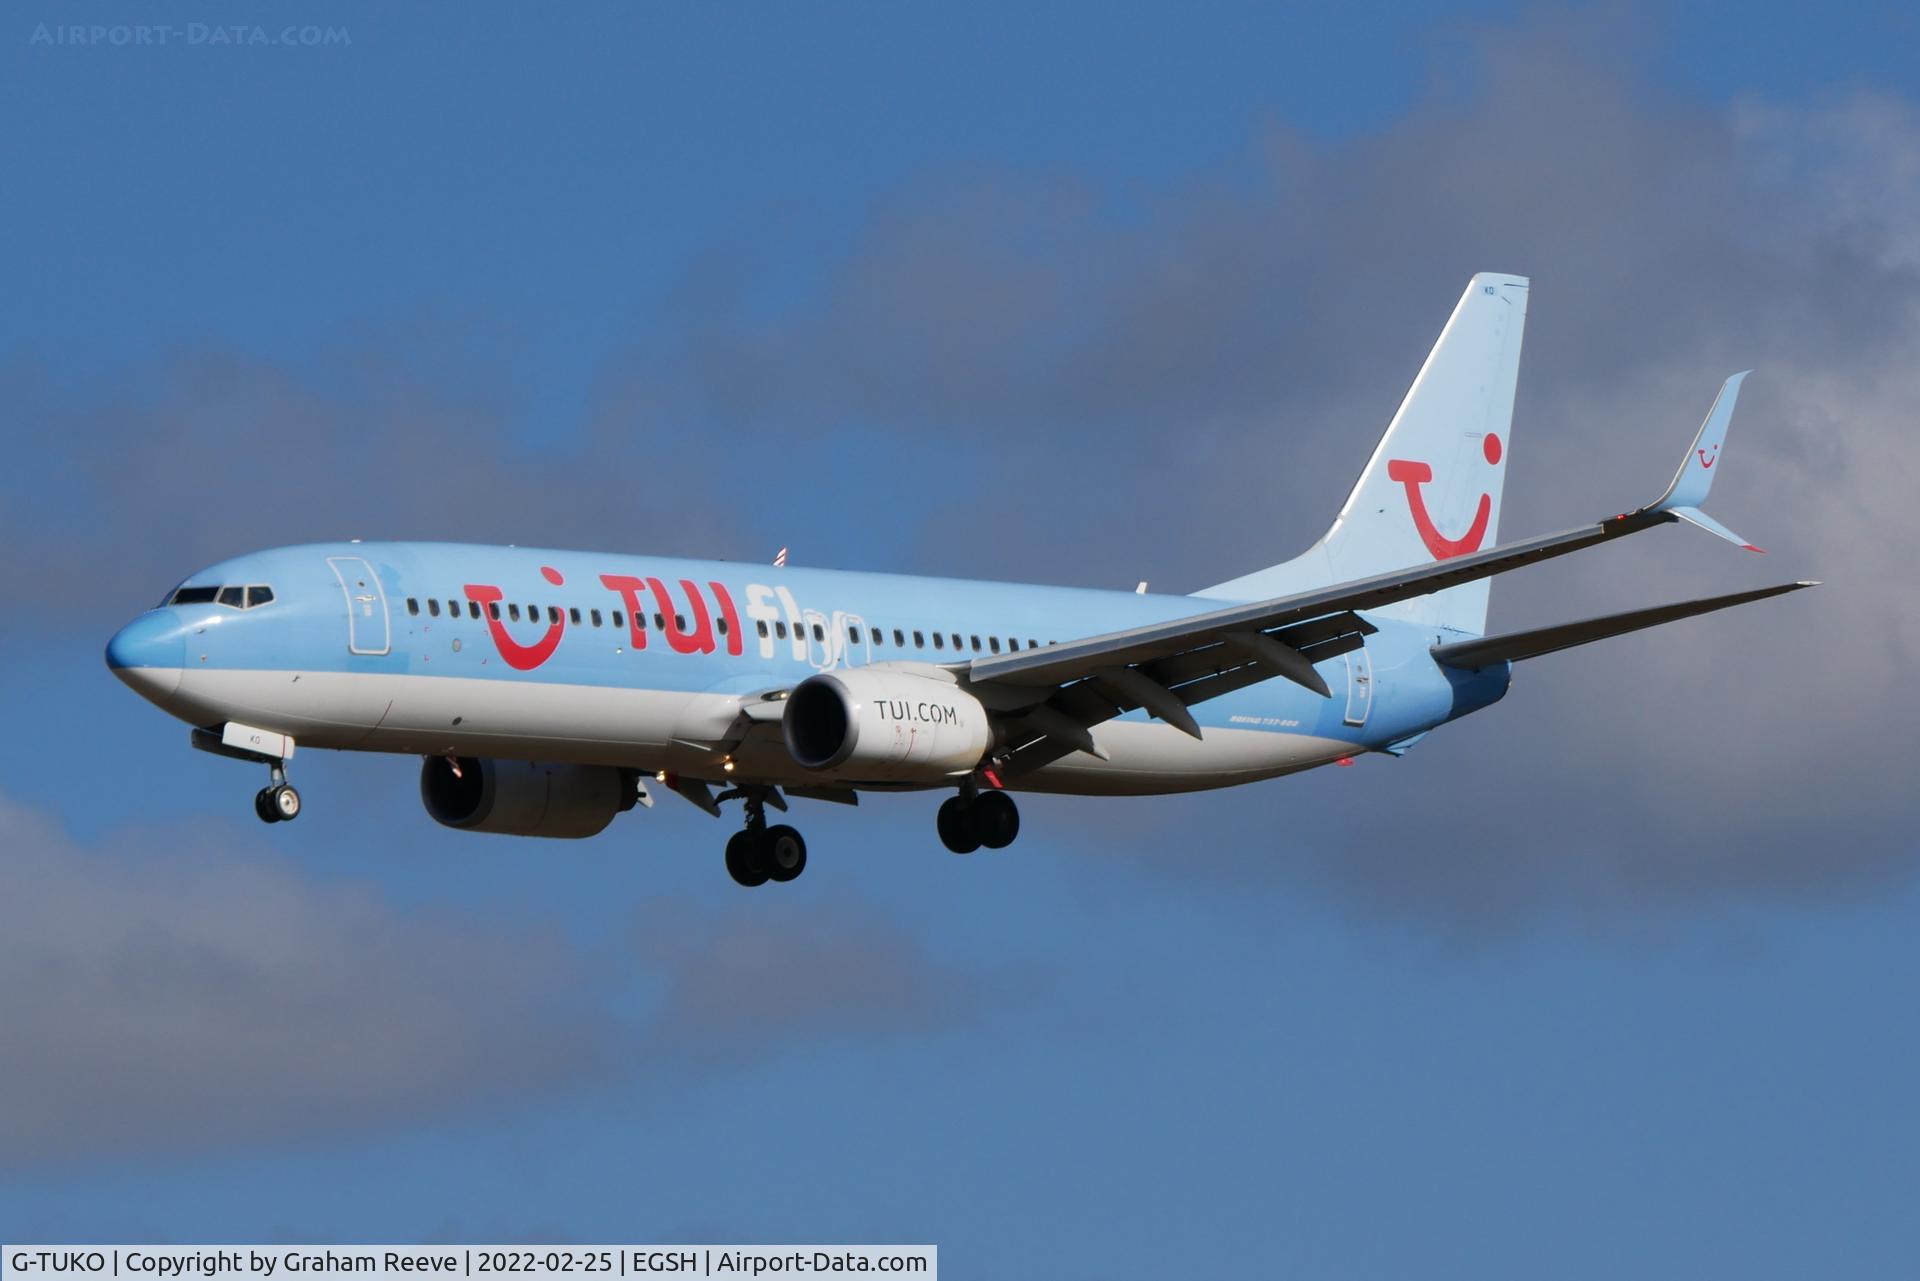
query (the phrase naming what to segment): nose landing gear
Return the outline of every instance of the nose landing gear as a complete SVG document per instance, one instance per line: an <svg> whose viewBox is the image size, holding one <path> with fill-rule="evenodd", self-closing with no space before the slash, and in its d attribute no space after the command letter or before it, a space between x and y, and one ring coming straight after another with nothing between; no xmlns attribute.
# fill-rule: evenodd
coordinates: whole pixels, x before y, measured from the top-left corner
<svg viewBox="0 0 1920 1281"><path fill-rule="evenodd" d="M937 814L937 827L942 843L953 853L968 854L980 848L999 849L1010 845L1018 835L1020 821L1017 806L1008 794L999 790L957 794L943 802Z"/></svg>
<svg viewBox="0 0 1920 1281"><path fill-rule="evenodd" d="M194 728L190 740L193 747L214 755L269 765L271 783L256 794L254 804L256 815L266 823L290 821L298 817L302 808L301 797L287 779L286 762L294 754L294 739L286 734L227 721L215 729Z"/></svg>
<svg viewBox="0 0 1920 1281"><path fill-rule="evenodd" d="M264 822L270 823L294 820L300 815L302 804L300 794L287 780L283 761L273 761L271 765L271 784L256 794L254 805L257 816Z"/></svg>

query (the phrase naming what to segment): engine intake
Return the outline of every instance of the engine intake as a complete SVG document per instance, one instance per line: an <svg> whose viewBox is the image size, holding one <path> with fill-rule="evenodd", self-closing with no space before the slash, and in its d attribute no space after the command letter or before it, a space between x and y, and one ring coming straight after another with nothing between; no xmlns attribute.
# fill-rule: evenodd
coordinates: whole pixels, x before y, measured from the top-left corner
<svg viewBox="0 0 1920 1281"><path fill-rule="evenodd" d="M789 695L783 718L783 734L791 758L805 769L845 779L871 781L935 781L974 769L991 745L992 730L985 706L951 680L899 670L867 669L818 674L799 683Z"/></svg>
<svg viewBox="0 0 1920 1281"><path fill-rule="evenodd" d="M422 765L420 788L423 804L430 816L443 825L460 830L555 838L583 838L599 834L618 813L632 808L638 796L632 771L606 766L466 758L458 758L458 769L445 757L429 757Z"/></svg>

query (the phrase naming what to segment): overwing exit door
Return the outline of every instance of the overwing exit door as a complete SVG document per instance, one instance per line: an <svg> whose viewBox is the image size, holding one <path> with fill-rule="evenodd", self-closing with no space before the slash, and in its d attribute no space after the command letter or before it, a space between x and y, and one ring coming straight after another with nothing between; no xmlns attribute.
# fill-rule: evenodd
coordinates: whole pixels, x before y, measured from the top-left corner
<svg viewBox="0 0 1920 1281"><path fill-rule="evenodd" d="M351 654L373 656L389 654L391 648L388 603L376 574L364 559L356 557L328 557L328 563L340 584L345 596L349 625L349 650Z"/></svg>

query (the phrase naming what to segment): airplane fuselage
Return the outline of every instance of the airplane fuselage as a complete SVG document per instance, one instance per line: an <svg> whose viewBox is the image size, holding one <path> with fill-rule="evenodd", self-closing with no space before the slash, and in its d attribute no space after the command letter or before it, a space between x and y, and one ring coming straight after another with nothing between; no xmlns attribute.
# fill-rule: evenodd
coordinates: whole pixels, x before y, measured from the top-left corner
<svg viewBox="0 0 1920 1281"><path fill-rule="evenodd" d="M431 543L336 543L275 549L238 557L193 574L181 587L225 588L226 599L167 604L131 624L114 642L109 661L150 700L196 727L238 722L291 735L301 746L436 756L575 762L793 787L818 781L775 743L746 741L723 764L712 746L748 698L821 672L904 665L945 665L1200 613L1220 603L1188 597L612 554ZM1098 728L1105 759L1077 752L1005 784L1009 789L1107 795L1188 791L1253 781L1400 745L1446 721L1500 699L1508 684L1507 665L1469 674L1436 665L1428 649L1459 634L1382 617L1363 647L1317 665L1332 698L1275 678L1195 706L1199 740L1137 710ZM252 607L231 588L270 587L272 600Z"/></svg>

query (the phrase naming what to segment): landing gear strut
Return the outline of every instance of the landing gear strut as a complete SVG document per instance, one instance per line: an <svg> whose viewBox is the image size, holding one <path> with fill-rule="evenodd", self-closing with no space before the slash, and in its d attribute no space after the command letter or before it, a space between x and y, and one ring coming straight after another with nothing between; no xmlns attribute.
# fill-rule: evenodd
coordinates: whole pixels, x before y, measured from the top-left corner
<svg viewBox="0 0 1920 1281"><path fill-rule="evenodd" d="M268 787L262 789L256 794L254 805L257 816L264 822L270 823L293 820L300 815L302 802L299 793L287 780L284 760L270 760L271 781Z"/></svg>
<svg viewBox="0 0 1920 1281"><path fill-rule="evenodd" d="M756 887L769 881L784 883L796 879L806 868L807 854L805 842L795 828L784 824L771 826L766 825L764 801L759 795L748 793L743 796L746 813L746 827L728 840L724 862L730 875L741 886Z"/></svg>
<svg viewBox="0 0 1920 1281"><path fill-rule="evenodd" d="M983 846L990 849L999 849L1011 844L1018 834L1020 821L1017 807L1011 797L1002 790L958 794L944 801L937 814L937 828L943 844L953 853L968 854Z"/></svg>

